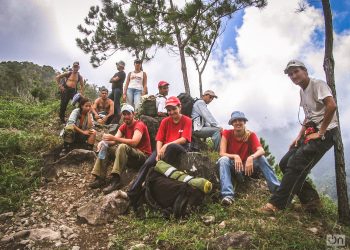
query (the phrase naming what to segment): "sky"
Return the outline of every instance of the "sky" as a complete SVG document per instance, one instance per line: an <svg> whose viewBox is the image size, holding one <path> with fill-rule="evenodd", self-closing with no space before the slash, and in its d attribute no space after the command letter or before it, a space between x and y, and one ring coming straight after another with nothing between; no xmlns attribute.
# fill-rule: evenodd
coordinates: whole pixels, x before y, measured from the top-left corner
<svg viewBox="0 0 350 250"><path fill-rule="evenodd" d="M323 69L324 41L324 23L320 0L310 0L311 6L301 13L297 13L298 0L281 1L277 0L269 0L265 9L248 8L238 13L229 22L224 33L219 39L210 59L203 77L204 81L204 89L212 89L219 97L208 106L223 127L229 128L227 122L232 111L237 110L243 111L249 119L247 126L266 140L273 155L279 160L287 150L289 144L295 137L300 127L298 119L299 103L299 87L295 86L283 72L284 67L290 59L301 59L306 65L311 77L326 79ZM52 65L56 70L77 60L81 62L81 74L91 83L111 88L108 82L115 71L115 61L122 60L126 61L126 73L132 70L133 57L126 52L117 52L99 68L95 69L89 64L89 55L84 54L76 45L75 38L82 37L76 27L82 23L92 5L98 5L101 1L95 0L0 0L1 5L0 14L0 38L1 42L0 53L0 60L31 61L40 65ZM350 65L350 21L350 1L339 1L331 0L334 20L334 49L336 90L345 152L350 152L350 97L349 73ZM156 85L161 79L170 82L170 95L176 95L184 90L179 58L164 49L159 49L154 59L143 65L148 77L149 93L157 93ZM199 96L197 73L189 57L187 61L192 96ZM332 149L320 164L329 171L334 170ZM299 119L303 121L303 113L301 109ZM349 160L346 153L345 158L348 166ZM184 1L178 0L180 6Z"/></svg>

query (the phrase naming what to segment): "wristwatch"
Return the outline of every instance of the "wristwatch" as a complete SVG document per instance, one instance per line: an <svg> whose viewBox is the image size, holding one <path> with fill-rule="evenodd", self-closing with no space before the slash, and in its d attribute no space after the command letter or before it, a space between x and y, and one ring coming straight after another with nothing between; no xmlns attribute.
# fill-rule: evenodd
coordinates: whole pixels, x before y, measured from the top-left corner
<svg viewBox="0 0 350 250"><path fill-rule="evenodd" d="M322 141L326 139L324 134L321 134L318 130L318 134L319 136Z"/></svg>

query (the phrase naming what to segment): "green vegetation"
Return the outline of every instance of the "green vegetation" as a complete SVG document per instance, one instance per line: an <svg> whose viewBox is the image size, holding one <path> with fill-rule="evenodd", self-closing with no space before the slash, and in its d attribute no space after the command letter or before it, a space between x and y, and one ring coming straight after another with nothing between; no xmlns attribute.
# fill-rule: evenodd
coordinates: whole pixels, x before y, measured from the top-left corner
<svg viewBox="0 0 350 250"><path fill-rule="evenodd" d="M57 135L57 129L49 118L53 116L56 117L55 111L58 110L59 101L53 101L45 103L32 103L24 101L18 98L1 98L0 101L0 213L18 209L22 202L27 199L31 191L38 186L40 178L41 157L40 153L48 150L59 142L59 138Z"/></svg>

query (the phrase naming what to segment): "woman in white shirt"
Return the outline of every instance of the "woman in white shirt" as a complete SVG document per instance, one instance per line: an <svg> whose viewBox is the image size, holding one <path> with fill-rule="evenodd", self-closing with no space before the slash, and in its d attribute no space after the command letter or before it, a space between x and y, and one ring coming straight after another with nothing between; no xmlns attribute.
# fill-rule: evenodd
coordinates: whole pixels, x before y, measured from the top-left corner
<svg viewBox="0 0 350 250"><path fill-rule="evenodd" d="M147 86L147 77L146 73L142 70L142 62L139 58L134 61L134 67L135 67L134 71L130 72L129 71L124 89L123 95L123 99L124 103L125 101L130 105L131 105L136 109L138 108L141 98L141 96L146 94L148 93Z"/></svg>

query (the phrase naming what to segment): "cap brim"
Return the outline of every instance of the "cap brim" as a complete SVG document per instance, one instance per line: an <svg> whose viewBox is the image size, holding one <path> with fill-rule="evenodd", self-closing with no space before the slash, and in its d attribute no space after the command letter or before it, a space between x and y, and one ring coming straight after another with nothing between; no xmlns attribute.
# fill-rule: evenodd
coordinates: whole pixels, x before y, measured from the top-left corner
<svg viewBox="0 0 350 250"><path fill-rule="evenodd" d="M249 120L247 118L243 118L237 117L239 118L231 118L228 123L230 125L232 125L232 122L237 119L242 119L246 122Z"/></svg>

